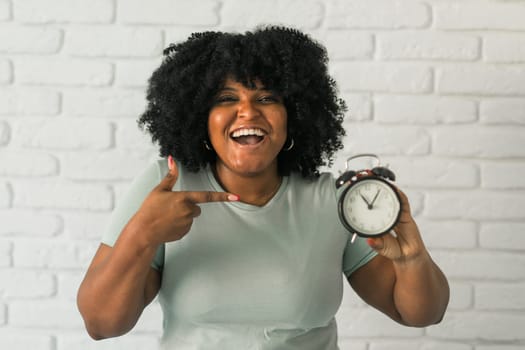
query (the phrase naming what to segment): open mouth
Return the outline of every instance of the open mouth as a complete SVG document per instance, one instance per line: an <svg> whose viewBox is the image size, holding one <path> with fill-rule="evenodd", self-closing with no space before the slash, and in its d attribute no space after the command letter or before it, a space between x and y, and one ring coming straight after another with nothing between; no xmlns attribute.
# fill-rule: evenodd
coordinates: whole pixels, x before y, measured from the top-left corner
<svg viewBox="0 0 525 350"><path fill-rule="evenodd" d="M232 140L242 145L255 145L263 141L266 134L264 130L257 128L244 128L233 131L230 136Z"/></svg>

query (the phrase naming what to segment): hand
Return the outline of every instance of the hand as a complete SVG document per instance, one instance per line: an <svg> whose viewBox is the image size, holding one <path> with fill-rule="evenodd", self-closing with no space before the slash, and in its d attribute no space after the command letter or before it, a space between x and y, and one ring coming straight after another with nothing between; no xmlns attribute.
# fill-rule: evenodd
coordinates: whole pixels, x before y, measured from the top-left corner
<svg viewBox="0 0 525 350"><path fill-rule="evenodd" d="M224 192L202 191L171 191L178 178L178 169L171 156L168 159L169 171L165 178L154 188L146 198L139 210L129 223L137 226L139 234L146 236L147 241L155 246L162 243L179 240L187 234L192 226L193 220L201 214L201 210L198 204L202 203L228 201L237 201L240 197Z"/></svg>
<svg viewBox="0 0 525 350"><path fill-rule="evenodd" d="M391 260L395 263L400 263L402 264L411 262L425 256L427 252L423 242L418 228L410 212L410 205L406 196L402 191L396 188L401 198L401 212L399 220L393 230L396 234L386 234L380 237L370 238L367 239L368 244L381 255Z"/></svg>

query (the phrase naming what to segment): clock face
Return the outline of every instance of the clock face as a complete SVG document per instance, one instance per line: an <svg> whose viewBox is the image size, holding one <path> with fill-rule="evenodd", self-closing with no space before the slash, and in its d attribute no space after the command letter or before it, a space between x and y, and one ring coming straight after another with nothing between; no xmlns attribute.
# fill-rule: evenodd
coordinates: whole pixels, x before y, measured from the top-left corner
<svg viewBox="0 0 525 350"><path fill-rule="evenodd" d="M389 232L396 223L400 213L400 201L398 195L392 186L385 181L374 178L365 178L356 182L343 193L340 211L350 230L364 236L374 236L383 234Z"/></svg>

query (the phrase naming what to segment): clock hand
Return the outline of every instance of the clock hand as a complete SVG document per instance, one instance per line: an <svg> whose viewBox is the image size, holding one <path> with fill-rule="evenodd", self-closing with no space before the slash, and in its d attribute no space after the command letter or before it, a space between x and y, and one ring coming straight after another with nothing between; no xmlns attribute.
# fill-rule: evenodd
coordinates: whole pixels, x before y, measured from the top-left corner
<svg viewBox="0 0 525 350"><path fill-rule="evenodd" d="M367 205L368 209L372 209L372 206L368 201L365 196L364 197L360 191L359 193L361 197L365 202Z"/></svg>
<svg viewBox="0 0 525 350"><path fill-rule="evenodd" d="M375 202L381 190L379 188L378 190L370 205L371 208L369 209L372 209Z"/></svg>

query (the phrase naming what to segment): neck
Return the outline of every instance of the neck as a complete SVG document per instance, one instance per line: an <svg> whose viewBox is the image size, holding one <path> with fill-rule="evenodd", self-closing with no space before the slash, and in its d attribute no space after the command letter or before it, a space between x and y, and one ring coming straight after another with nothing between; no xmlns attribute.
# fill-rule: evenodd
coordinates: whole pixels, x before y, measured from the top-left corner
<svg viewBox="0 0 525 350"><path fill-rule="evenodd" d="M277 166L268 168L262 173L248 175L235 173L220 163L216 163L212 168L216 179L227 192L234 194L239 195L241 202L257 206L263 206L276 194L280 186L282 179L277 170Z"/></svg>

